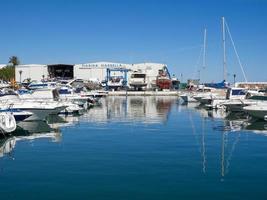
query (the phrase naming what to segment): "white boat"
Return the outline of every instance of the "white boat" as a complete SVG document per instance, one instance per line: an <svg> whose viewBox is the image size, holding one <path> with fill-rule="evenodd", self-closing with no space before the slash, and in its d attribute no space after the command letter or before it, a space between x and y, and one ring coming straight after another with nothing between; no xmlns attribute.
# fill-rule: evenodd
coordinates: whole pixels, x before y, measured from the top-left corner
<svg viewBox="0 0 267 200"><path fill-rule="evenodd" d="M22 111L18 109L14 109L10 108L8 109L0 109L0 112L7 112L13 115L16 121L17 122L22 121L28 118L33 115L33 113L26 111Z"/></svg>
<svg viewBox="0 0 267 200"><path fill-rule="evenodd" d="M262 104L247 106L242 109L249 114L251 116L255 118L267 121L267 103L263 104Z"/></svg>
<svg viewBox="0 0 267 200"><path fill-rule="evenodd" d="M64 104L66 107L66 108L60 111L59 114L69 115L73 115L78 114L78 115L83 114L84 109L79 106L78 105L71 102L65 101Z"/></svg>
<svg viewBox="0 0 267 200"><path fill-rule="evenodd" d="M27 121L44 120L45 120L46 117L52 114L57 114L62 110L66 108L64 105L51 102L52 103L46 102L48 103L38 102L25 101L21 101L17 102L14 102L6 106L23 111L27 111L31 113L33 114L25 120Z"/></svg>
<svg viewBox="0 0 267 200"><path fill-rule="evenodd" d="M212 100L215 99L223 99L221 98L225 97L225 91L224 89L220 89L210 88L210 91L209 92L205 92L199 93L196 95L192 97L202 104L211 104Z"/></svg>
<svg viewBox="0 0 267 200"><path fill-rule="evenodd" d="M247 106L260 104L263 103L267 102L267 96L263 95L255 95L245 99L238 99L230 101L223 103L223 104L226 108L226 110L233 112L239 112L243 111L243 108Z"/></svg>
<svg viewBox="0 0 267 200"><path fill-rule="evenodd" d="M74 93L73 89L68 86L63 86L65 87L61 87L58 91L59 95L59 100L64 102L67 101L71 102L85 109L86 109L96 102L100 97L95 97L93 96L98 94L97 93L89 92L85 92L81 91L80 93ZM99 96L101 96L100 94Z"/></svg>
<svg viewBox="0 0 267 200"><path fill-rule="evenodd" d="M47 89L40 89L36 90L31 94L29 94L21 95L21 98L30 101L34 100L34 102L37 102L44 103L43 100L45 100L45 104L56 106L58 107L55 111L50 114L68 114L79 113L80 115L82 108L86 108L87 102L90 97L82 97L77 94L73 94L65 93L63 95L59 95L58 90L56 89L51 89L45 88Z"/></svg>
<svg viewBox="0 0 267 200"><path fill-rule="evenodd" d="M224 97L222 96L215 98L213 98L208 106L209 108L216 109L224 108L224 105L226 105L232 102L240 101L241 99L245 99L247 91L247 90L243 88L239 88L231 87L232 88L228 88L226 93Z"/></svg>
<svg viewBox="0 0 267 200"><path fill-rule="evenodd" d="M197 102L197 101L194 97L195 93L183 93L185 94L181 94L180 97L183 101L187 103L192 102Z"/></svg>
<svg viewBox="0 0 267 200"><path fill-rule="evenodd" d="M65 106L59 102L53 101L49 101L42 96L41 94L37 95L26 94L24 95L19 96L17 95L13 95L13 98L0 101L0 106L1 110L10 110L8 109L14 110L25 111L29 113L33 114L26 119L24 120L45 120L46 117L51 114L57 114L62 110L67 106Z"/></svg>
<svg viewBox="0 0 267 200"><path fill-rule="evenodd" d="M8 82L0 80L0 88L8 88L12 86L8 83Z"/></svg>
<svg viewBox="0 0 267 200"><path fill-rule="evenodd" d="M5 112L7 113L3 112L0 112L0 131L4 133L10 133L14 131L15 131L16 127L16 121L14 117L11 113Z"/></svg>
<svg viewBox="0 0 267 200"><path fill-rule="evenodd" d="M0 90L0 102L2 101L17 100L18 98L18 97L17 93L13 90L8 88L3 88L5 89Z"/></svg>
<svg viewBox="0 0 267 200"><path fill-rule="evenodd" d="M131 75L129 82L130 87L134 88L134 90L139 90L146 87L147 85L146 77L146 73L142 73L141 71L134 71Z"/></svg>
<svg viewBox="0 0 267 200"><path fill-rule="evenodd" d="M55 88L56 86L56 82L40 82L35 81L31 82L28 86L28 88L32 90L46 88Z"/></svg>

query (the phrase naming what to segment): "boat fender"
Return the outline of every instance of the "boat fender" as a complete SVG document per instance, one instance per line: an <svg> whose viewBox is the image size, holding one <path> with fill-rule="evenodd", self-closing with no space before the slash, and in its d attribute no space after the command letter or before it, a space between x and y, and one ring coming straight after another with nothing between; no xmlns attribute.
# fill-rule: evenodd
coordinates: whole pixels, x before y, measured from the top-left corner
<svg viewBox="0 0 267 200"><path fill-rule="evenodd" d="M264 118L265 121L267 121L267 115L265 115Z"/></svg>

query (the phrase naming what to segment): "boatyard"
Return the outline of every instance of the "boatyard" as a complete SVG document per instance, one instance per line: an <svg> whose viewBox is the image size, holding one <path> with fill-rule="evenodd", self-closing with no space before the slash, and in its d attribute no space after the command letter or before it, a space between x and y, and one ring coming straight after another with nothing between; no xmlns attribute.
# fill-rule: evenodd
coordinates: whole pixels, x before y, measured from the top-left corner
<svg viewBox="0 0 267 200"><path fill-rule="evenodd" d="M1 10L0 15L1 30L0 35L0 191L1 199L16 200L71 200L75 199L106 200L249 200L265 200L267 196L266 186L267 182L267 53L267 1L247 1L227 0L223 1L167 0L148 1L125 0L100 1L96 0L47 0L43 1L23 0L0 1Z"/></svg>

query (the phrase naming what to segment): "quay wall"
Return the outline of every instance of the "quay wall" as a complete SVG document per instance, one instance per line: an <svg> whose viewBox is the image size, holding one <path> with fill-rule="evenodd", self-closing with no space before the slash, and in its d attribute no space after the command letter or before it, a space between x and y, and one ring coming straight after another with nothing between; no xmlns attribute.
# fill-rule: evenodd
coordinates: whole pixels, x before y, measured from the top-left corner
<svg viewBox="0 0 267 200"><path fill-rule="evenodd" d="M109 91L108 94L108 96L179 96L180 91Z"/></svg>

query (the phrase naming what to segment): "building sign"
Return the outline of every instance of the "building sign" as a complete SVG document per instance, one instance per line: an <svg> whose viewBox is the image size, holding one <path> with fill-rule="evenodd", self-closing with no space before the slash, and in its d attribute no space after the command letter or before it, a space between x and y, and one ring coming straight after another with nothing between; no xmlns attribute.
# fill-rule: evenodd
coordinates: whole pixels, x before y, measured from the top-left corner
<svg viewBox="0 0 267 200"><path fill-rule="evenodd" d="M117 63L89 63L87 64L83 64L79 67L80 69L95 68L126 68L126 65L125 64Z"/></svg>

